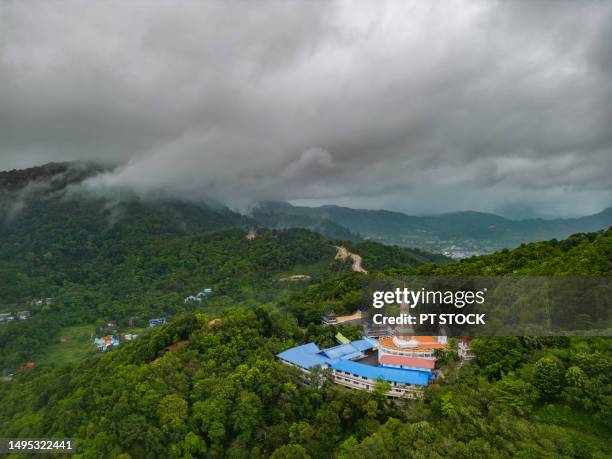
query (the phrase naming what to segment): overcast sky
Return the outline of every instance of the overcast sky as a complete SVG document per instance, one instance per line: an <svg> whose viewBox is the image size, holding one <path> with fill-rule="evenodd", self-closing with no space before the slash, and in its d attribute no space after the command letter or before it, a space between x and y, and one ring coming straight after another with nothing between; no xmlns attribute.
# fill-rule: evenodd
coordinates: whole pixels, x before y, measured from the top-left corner
<svg viewBox="0 0 612 459"><path fill-rule="evenodd" d="M82 159L126 163L117 172L97 179L91 188L130 187L143 194L162 188L195 199L217 199L237 208L261 199L281 199L303 204L335 203L357 207L387 208L420 214L465 209L503 212L507 214L584 215L612 204L612 2L465 1L367 2L133 2L4 1L0 3L0 169L20 168L52 161Z"/></svg>

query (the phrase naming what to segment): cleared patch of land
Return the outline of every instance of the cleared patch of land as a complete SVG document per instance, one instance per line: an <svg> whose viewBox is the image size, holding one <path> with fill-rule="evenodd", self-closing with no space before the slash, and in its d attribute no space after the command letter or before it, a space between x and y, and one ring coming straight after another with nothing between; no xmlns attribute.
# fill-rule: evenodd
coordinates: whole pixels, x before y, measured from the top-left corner
<svg viewBox="0 0 612 459"><path fill-rule="evenodd" d="M50 343L44 355L40 358L39 363L43 364L47 363L62 364L66 364L79 361L89 356L97 354L96 348L93 342L93 338L96 328L95 324L81 325L71 326L63 328L54 342Z"/></svg>
<svg viewBox="0 0 612 459"><path fill-rule="evenodd" d="M308 281L312 280L312 277L308 275L302 274L297 274L289 276L280 278L279 281Z"/></svg>

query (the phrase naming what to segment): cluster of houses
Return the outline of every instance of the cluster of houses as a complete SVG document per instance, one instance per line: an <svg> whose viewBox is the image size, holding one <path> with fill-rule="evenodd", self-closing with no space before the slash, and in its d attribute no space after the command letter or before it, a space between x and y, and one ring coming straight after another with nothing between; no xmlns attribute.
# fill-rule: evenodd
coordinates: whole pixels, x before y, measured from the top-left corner
<svg viewBox="0 0 612 459"><path fill-rule="evenodd" d="M0 313L0 323L5 322L10 322L16 320L14 319L22 320L26 320L30 318L30 311L24 310L26 311L19 311L15 313Z"/></svg>
<svg viewBox="0 0 612 459"><path fill-rule="evenodd" d="M0 313L0 323L6 323L11 322L15 320L28 320L31 316L31 312L28 310L23 310L21 311ZM33 298L30 303L33 308L41 307L45 305L49 305L53 303L53 298Z"/></svg>
<svg viewBox="0 0 612 459"><path fill-rule="evenodd" d="M96 347L99 352L106 352L117 346L121 343L121 340L114 335L108 335L101 337L94 339L94 343ZM122 335L123 341L132 341L138 338L140 335L132 333L127 333Z"/></svg>
<svg viewBox="0 0 612 459"><path fill-rule="evenodd" d="M45 305L51 305L53 302L53 298L35 298L31 300L31 306L34 307L41 307Z"/></svg>
<svg viewBox="0 0 612 459"><path fill-rule="evenodd" d="M120 344L120 340L113 335L110 335L102 337L93 339L96 346L99 352L106 352Z"/></svg>
<svg viewBox="0 0 612 459"><path fill-rule="evenodd" d="M121 343L120 339L114 335L111 334L98 338L94 338L94 342L99 352L106 352L117 346ZM148 320L149 328L165 325L167 321L166 317L159 317ZM126 333L122 335L123 341L132 341L138 338L140 335L133 333ZM116 329L116 324L113 322L106 323L107 329Z"/></svg>
<svg viewBox="0 0 612 459"><path fill-rule="evenodd" d="M336 337L340 344L331 348L321 349L313 342L291 348L278 354L277 358L283 363L300 368L307 375L315 368L330 369L334 383L353 389L373 391L380 380L389 383L388 397L418 398L426 387L436 379L436 351L449 348L447 336L387 336L378 338L368 337L351 342L339 333ZM469 349L469 338L461 339L458 347L459 355L466 360L472 358Z"/></svg>
<svg viewBox="0 0 612 459"><path fill-rule="evenodd" d="M185 304L195 302L200 303L204 300L210 295L211 295L213 291L212 288L209 288L205 287L199 292L197 294L188 296L184 298L184 302Z"/></svg>
<svg viewBox="0 0 612 459"><path fill-rule="evenodd" d="M11 372L11 373L7 372L7 370L2 370L2 376L0 376L0 381L3 382L12 382L15 376L15 373ZM21 371L27 371L35 368L37 363L33 361L29 361L24 363L21 367Z"/></svg>

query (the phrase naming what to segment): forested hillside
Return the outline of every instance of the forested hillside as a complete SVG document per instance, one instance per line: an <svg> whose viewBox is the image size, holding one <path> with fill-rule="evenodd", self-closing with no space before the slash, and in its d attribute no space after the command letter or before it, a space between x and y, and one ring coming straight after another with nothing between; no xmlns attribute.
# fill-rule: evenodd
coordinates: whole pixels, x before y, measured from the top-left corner
<svg viewBox="0 0 612 459"><path fill-rule="evenodd" d="M274 207L261 203L252 209L252 216L260 224L269 228L284 229L300 227L319 232L329 239L349 240L356 242L363 240L361 236L351 231L346 227L339 224L330 219L325 218L321 218L315 215L302 214L287 212L280 212ZM293 207L287 204L282 210L288 210ZM282 206L283 204L278 202L277 206Z"/></svg>
<svg viewBox="0 0 612 459"><path fill-rule="evenodd" d="M363 264L371 271L381 271L387 269L413 267L428 263L435 263L439 265L444 265L451 262L451 259L442 255L431 253L417 249L386 245L370 241L358 243L347 243L346 245L351 251L359 254L363 259Z"/></svg>
<svg viewBox="0 0 612 459"><path fill-rule="evenodd" d="M407 273L443 275L541 275L545 276L558 275L609 275L612 271L612 228L594 233L581 233L575 234L564 240L554 240L525 244L513 250L503 250L494 254L480 256L441 266L428 265L412 270L403 270Z"/></svg>
<svg viewBox="0 0 612 459"><path fill-rule="evenodd" d="M284 233L263 231L252 241L245 240L246 230L254 224L251 220L223 207L189 203L166 197L144 200L134 195L98 196L78 187L83 180L104 170L101 166L79 163L53 163L42 167L1 173L0 183L0 312L31 311L30 320L0 324L0 370L9 371L39 356L55 339L62 327L79 324L99 324L104 322L145 324L148 319L158 314L173 315L194 308L182 299L201 290L203 286L214 288L215 294L209 303L235 305L247 300L265 302L282 291L272 277L296 266L319 264L314 271L322 274L330 265L335 250L320 236L300 230ZM35 306L32 301L41 298L52 298L50 302ZM224 228L237 228L214 233Z"/></svg>
<svg viewBox="0 0 612 459"><path fill-rule="evenodd" d="M0 181L0 313L27 309L32 315L29 320L0 324L0 370L13 370L28 360L37 359L63 327L84 324L96 325L106 322L142 325L156 315L173 316L200 306L182 301L207 286L215 292L204 305L208 311L246 304L276 303L288 293L304 288L305 282L280 281L285 277L296 274L308 276L311 283L326 280L350 271L350 263L334 262L335 246L319 234L300 228L282 231L259 228L253 236L247 238L247 230L257 226L254 221L224 207L191 203L165 197L144 199L124 193L113 196L88 193L80 185L84 179L104 171L103 167L85 163L53 163L42 167L1 173ZM436 255L400 249L389 267L408 267L439 259ZM367 263L380 267L379 255L371 256L375 251L363 245ZM395 249L377 246L389 262ZM49 304L32 305L32 299L53 298Z"/></svg>
<svg viewBox="0 0 612 459"><path fill-rule="evenodd" d="M397 276L425 275L438 276L489 276L528 275L551 276L610 275L612 271L612 228L602 232L576 234L565 240L560 241L554 240L523 245L513 250L505 250L489 255L485 255L450 263L425 263L413 268L404 269L380 269L381 274ZM310 287L303 291L297 292L285 302L285 307L304 323L316 320L326 308L330 307L338 313L349 313L362 301L362 276L354 273L347 273L342 276ZM393 266L392 260L401 255L394 251L388 268ZM385 254L383 249L379 254Z"/></svg>
<svg viewBox="0 0 612 459"><path fill-rule="evenodd" d="M200 291L204 286L213 289L213 294L204 307L211 309L232 305L265 303L276 299L296 286L278 281L279 275L298 270L319 279L334 271L349 269L333 261L335 248L318 234L298 229L288 231L262 230L254 240L246 240L246 231L238 229L179 236L144 236L135 238L115 233L112 229L107 233L98 234L96 244L91 244L91 250L75 250L75 255L59 246L61 238L47 251L29 247L22 259L6 256L3 276L10 281L2 284L2 296L31 311L33 315L29 320L0 325L0 367L16 365L34 357L61 325L109 321L125 325L134 316L140 324L157 315L173 315L195 308L196 304L185 304L183 299ZM29 304L30 298L53 297L52 304L34 307ZM5 250L16 250L12 245Z"/></svg>

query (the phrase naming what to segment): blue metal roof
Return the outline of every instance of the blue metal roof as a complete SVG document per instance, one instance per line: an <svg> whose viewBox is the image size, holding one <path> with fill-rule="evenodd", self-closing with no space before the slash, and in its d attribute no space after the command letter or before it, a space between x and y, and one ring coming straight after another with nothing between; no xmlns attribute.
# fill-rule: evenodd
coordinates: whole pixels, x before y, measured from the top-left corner
<svg viewBox="0 0 612 459"><path fill-rule="evenodd" d="M358 350L362 352L372 349L374 347L372 343L369 340L365 339L359 339L361 340L352 341L350 344L356 348Z"/></svg>
<svg viewBox="0 0 612 459"><path fill-rule="evenodd" d="M321 351L331 359L351 359L359 357L365 351L372 349L373 347L372 343L364 339L353 341L347 344L342 344L329 348L328 348Z"/></svg>
<svg viewBox="0 0 612 459"><path fill-rule="evenodd" d="M278 354L277 357L285 361L306 369L308 369L330 363L330 360L324 356L320 354L320 348L314 343L308 343L303 345L292 348Z"/></svg>
<svg viewBox="0 0 612 459"><path fill-rule="evenodd" d="M322 353L331 359L347 359L356 358L361 355L361 351L359 350L350 343L348 344L343 344L329 348L323 350Z"/></svg>
<svg viewBox="0 0 612 459"><path fill-rule="evenodd" d="M430 371L424 371L388 368L377 366L377 367L359 363L348 360L339 360L332 363L331 367L336 370L350 373L360 377L365 377L372 380L382 379L384 381L427 386L432 375Z"/></svg>

